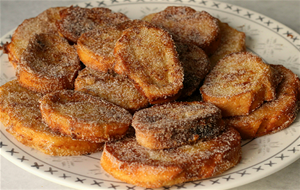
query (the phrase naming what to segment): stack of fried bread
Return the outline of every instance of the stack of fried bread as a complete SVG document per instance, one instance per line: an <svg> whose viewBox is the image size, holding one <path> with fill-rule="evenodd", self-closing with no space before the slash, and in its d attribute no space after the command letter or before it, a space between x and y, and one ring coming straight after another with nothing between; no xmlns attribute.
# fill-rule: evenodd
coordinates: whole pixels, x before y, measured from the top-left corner
<svg viewBox="0 0 300 190"><path fill-rule="evenodd" d="M101 163L102 168L116 178L129 183L148 188L155 188L164 186L168 186L189 181L203 179L217 175L236 165L241 160L241 139L240 135L234 128L225 126L221 116L221 110L212 104L203 102L174 102L157 105L137 111L133 116L132 125L135 130L135 134L131 134L119 141L106 143L102 154Z"/></svg>
<svg viewBox="0 0 300 190"><path fill-rule="evenodd" d="M277 65L270 65L266 63L259 57L249 52L239 52L230 54L221 59L206 77L204 83L200 89L204 101L212 103L219 107L222 111L223 117L228 125L237 129L240 133L243 139L253 138L276 132L289 126L296 118L299 108L299 96L300 82L298 76L288 69L283 66Z"/></svg>
<svg viewBox="0 0 300 190"><path fill-rule="evenodd" d="M241 138L251 138L272 133L288 127L294 120L298 112L300 82L297 76L282 66L265 64L258 56L245 51L245 34L232 28L204 11L200 12L186 6L168 7L163 11L145 16L142 20L131 20L123 13L115 13L106 8L83 8L70 6L48 9L36 17L24 21L13 34L12 41L2 47L16 69L17 79L9 82L0 87L0 119L8 131L20 142L50 155L59 156L80 155L103 150L101 161L102 168L116 178L129 183L148 188L154 188L212 177L222 173L238 164L241 159ZM203 97L203 101L190 101L192 96Z"/></svg>

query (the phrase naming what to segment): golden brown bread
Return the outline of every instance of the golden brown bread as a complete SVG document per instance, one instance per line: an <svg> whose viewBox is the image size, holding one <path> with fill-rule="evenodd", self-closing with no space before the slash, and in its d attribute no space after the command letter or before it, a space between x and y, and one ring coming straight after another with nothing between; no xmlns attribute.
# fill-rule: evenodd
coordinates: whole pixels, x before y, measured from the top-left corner
<svg viewBox="0 0 300 190"><path fill-rule="evenodd" d="M204 11L199 12L189 7L183 6L170 6L160 12L146 16L145 20L150 22L155 25L163 28L169 32L175 40L180 42L190 44L194 44L198 46L204 50L206 54L210 55L215 52L218 47L220 43L220 32L218 20L210 15L210 14Z"/></svg>
<svg viewBox="0 0 300 190"><path fill-rule="evenodd" d="M274 68L279 71L280 74L283 75L283 80L279 85L276 90L276 99L270 102L266 102L260 107L256 110L246 116L231 117L224 120L231 126L237 129L240 133L243 139L247 139L261 136L274 133L284 129L291 125L297 116L299 109L298 105L300 100L299 94L300 84L299 77L290 70L280 65L270 65Z"/></svg>
<svg viewBox="0 0 300 190"><path fill-rule="evenodd" d="M124 30L132 27L145 26L154 26L154 25L147 21L136 19L132 20L125 21L117 24L116 23L116 27L121 30Z"/></svg>
<svg viewBox="0 0 300 190"><path fill-rule="evenodd" d="M217 50L209 57L211 64L212 69L217 63L217 62L225 56L231 53L237 52L246 51L246 47L245 40L246 37L244 32L239 31L231 27L226 23L223 23L219 21L221 41Z"/></svg>
<svg viewBox="0 0 300 190"><path fill-rule="evenodd" d="M173 100L177 98L179 92L183 86L183 69L178 59L177 53L175 49L174 43L170 35L162 29L152 26L148 26L139 26L126 29L116 44L114 51L116 62L114 69L116 73L128 76L129 78L133 80L137 87L149 100L150 104L160 103Z"/></svg>
<svg viewBox="0 0 300 190"><path fill-rule="evenodd" d="M113 68L115 61L113 53L116 41L118 40L122 33L122 30L118 30L114 25L109 27L100 27L82 34L79 38L77 42L77 51L81 61L88 67L98 71L107 72Z"/></svg>
<svg viewBox="0 0 300 190"><path fill-rule="evenodd" d="M26 48L29 42L30 38L32 38L35 34L46 33L57 33L57 28L55 24L56 20L60 18L59 15L59 11L65 8L66 7L55 7L47 9L34 18L26 19L19 25L15 31L12 36L11 42L8 44L4 45L4 52L8 53L8 57L11 64L16 68L19 62L20 62L21 56L23 52Z"/></svg>
<svg viewBox="0 0 300 190"><path fill-rule="evenodd" d="M96 97L76 91L68 90L62 90L47 94L40 99L40 107L43 118L46 124L54 131L58 131L63 134L70 136L74 139L89 141L98 143L120 139L124 136L132 120L132 115L124 109L106 101L98 97Z"/></svg>
<svg viewBox="0 0 300 190"><path fill-rule="evenodd" d="M113 53L116 41L119 39L123 31L128 28L141 25L149 25L151 24L144 21L138 20L130 20L117 24L115 26L99 27L87 32L83 33L79 38L77 42L77 51L81 61L88 67L98 71L107 72L112 69L115 63L115 59Z"/></svg>
<svg viewBox="0 0 300 190"><path fill-rule="evenodd" d="M210 62L208 57L203 50L195 45L191 44L176 43L176 49L178 53L179 59L183 67L184 73L183 89L181 91L180 99L186 98L187 97L191 95L195 90L199 88L200 83L208 73L210 69Z"/></svg>
<svg viewBox="0 0 300 190"><path fill-rule="evenodd" d="M142 19L143 21L147 21L147 22L151 23L152 18L158 13L152 13L150 14L149 14L143 17Z"/></svg>
<svg viewBox="0 0 300 190"><path fill-rule="evenodd" d="M71 42L76 43L80 35L93 29L97 27L101 27L109 25L114 25L130 19L127 16L121 13L113 13L110 9L102 7L88 8L74 7L72 6L60 11L60 17L61 19L56 22L56 25L60 34L66 38Z"/></svg>
<svg viewBox="0 0 300 190"><path fill-rule="evenodd" d="M247 115L260 106L265 101L270 101L275 99L275 90L282 77L273 69L267 64L263 62L261 58L249 52L239 52L230 54L221 59L218 63L206 77L203 85L200 89L203 100L214 104L222 110L223 117L242 115Z"/></svg>
<svg viewBox="0 0 300 190"><path fill-rule="evenodd" d="M45 93L51 92L56 90L67 89L74 89L74 82L78 72L81 68L80 61L77 55L76 50L74 47L68 44L67 40L61 37L57 34L47 33L40 33L42 34L37 34L32 37L27 47L22 54L20 62L16 72L17 77L20 85L36 92Z"/></svg>
<svg viewBox="0 0 300 190"><path fill-rule="evenodd" d="M175 102L173 103L168 103L154 106L135 112L132 122L132 125L135 129L137 142L144 147L151 149L159 149L172 148L187 144L191 144L201 139L209 139L215 137L224 130L224 123L222 119L221 110L212 104L203 102Z"/></svg>
<svg viewBox="0 0 300 190"><path fill-rule="evenodd" d="M57 156L69 156L86 154L96 152L102 150L103 146L103 143L92 143L83 141L73 140L70 137L62 136L56 133L52 132L50 128L43 123L38 101L42 96L42 94L33 92L19 85L17 80L13 80L0 87L0 120L6 128L7 131L23 144L38 150L46 154Z"/></svg>
<svg viewBox="0 0 300 190"><path fill-rule="evenodd" d="M241 138L238 132L232 128L227 128L229 129L218 136L210 140L204 141L199 141L192 145L187 145L172 149L158 150L150 150L138 144L134 137L129 137L117 142L106 143L100 162L103 169L108 173L118 179L131 184L148 188L155 188L183 183L189 181L198 180L215 176L224 172L230 168L234 167L241 159Z"/></svg>
<svg viewBox="0 0 300 190"><path fill-rule="evenodd" d="M92 69L86 68L79 72L78 76L75 81L75 90L79 91L96 96L113 103L119 106L124 108L132 113L136 111L149 105L148 99L141 94L135 87L133 82L125 76L114 73L108 73L98 72Z"/></svg>

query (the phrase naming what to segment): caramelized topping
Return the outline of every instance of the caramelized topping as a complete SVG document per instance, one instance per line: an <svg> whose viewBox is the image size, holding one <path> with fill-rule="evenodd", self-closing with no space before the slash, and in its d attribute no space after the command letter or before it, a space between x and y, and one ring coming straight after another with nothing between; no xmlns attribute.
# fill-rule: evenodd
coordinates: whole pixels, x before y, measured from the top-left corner
<svg viewBox="0 0 300 190"><path fill-rule="evenodd" d="M114 25L130 19L127 16L121 13L113 13L110 9L102 7L92 8L91 9L87 8L75 7L72 6L59 12L61 19L56 24L60 33L66 38L72 42L76 43L81 34L82 34L95 28L110 25Z"/></svg>
<svg viewBox="0 0 300 190"><path fill-rule="evenodd" d="M173 41L168 33L163 30L162 29L150 26L140 26L126 29L116 44L115 51L116 64L114 69L117 73L126 75L133 80L144 95L149 99L150 103L168 101L168 98L175 96L183 86L183 70L177 56Z"/></svg>

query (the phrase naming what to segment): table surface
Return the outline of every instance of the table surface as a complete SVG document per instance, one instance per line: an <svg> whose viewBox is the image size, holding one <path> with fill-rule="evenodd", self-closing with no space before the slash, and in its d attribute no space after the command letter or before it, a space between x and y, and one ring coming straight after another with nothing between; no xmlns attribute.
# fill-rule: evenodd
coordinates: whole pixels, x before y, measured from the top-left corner
<svg viewBox="0 0 300 190"><path fill-rule="evenodd" d="M12 1L0 0L0 36L2 36L16 27L26 18L34 17L42 11L50 7L59 6L67 6L76 3L83 1L78 1L62 0L58 1L40 0L36 1L14 0ZM264 0L260 1L254 0L241 0L237 1L227 0L218 0L220 1L229 3L243 7L265 15L285 25L300 34L300 0L279 1L277 0ZM1 175L0 189L4 190L13 189L48 190L52 189L61 190L70 190L70 188L59 185L43 179L24 170L11 163L11 162L0 156L0 177ZM234 190L262 189L267 190L287 189L290 190L295 189L299 190L300 184L300 159L283 169L269 176L257 181L238 187L231 189Z"/></svg>

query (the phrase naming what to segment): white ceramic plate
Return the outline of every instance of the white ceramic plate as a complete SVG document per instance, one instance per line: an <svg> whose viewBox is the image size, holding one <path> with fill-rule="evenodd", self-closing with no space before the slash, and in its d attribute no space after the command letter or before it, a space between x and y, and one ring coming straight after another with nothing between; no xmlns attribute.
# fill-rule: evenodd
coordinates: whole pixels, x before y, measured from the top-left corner
<svg viewBox="0 0 300 190"><path fill-rule="evenodd" d="M253 52L260 56L269 63L276 64L281 64L290 69L299 76L300 74L300 62L299 58L300 48L300 35L283 25L261 14L231 4L212 1L190 0L189 1L181 0L138 0L134 1L128 0L105 0L103 1L94 1L78 4L78 6L85 7L92 7L105 6L115 11L119 11L124 13L133 19L139 19L150 13L159 11L170 5L186 5L200 11L205 10L222 21L227 22L233 27L246 33L247 38L246 42L248 50ZM127 189L145 189L116 180L102 169L99 164L101 153L98 153L87 156L61 157L54 157L46 155L26 146L22 145L6 132L1 123L0 138L0 147L1 153L4 157L25 170L51 181L70 187L78 189L112 189L116 190ZM240 163L235 167L223 174L209 179L191 182L163 189L226 189L236 187L265 177L289 165L300 157L300 153L299 149L300 143L300 118L298 114L296 121L288 128L278 133L247 141L243 141L243 157ZM7 59L7 56L1 52L0 77L0 85L15 78L15 71ZM11 39L12 31L1 38L1 44Z"/></svg>

